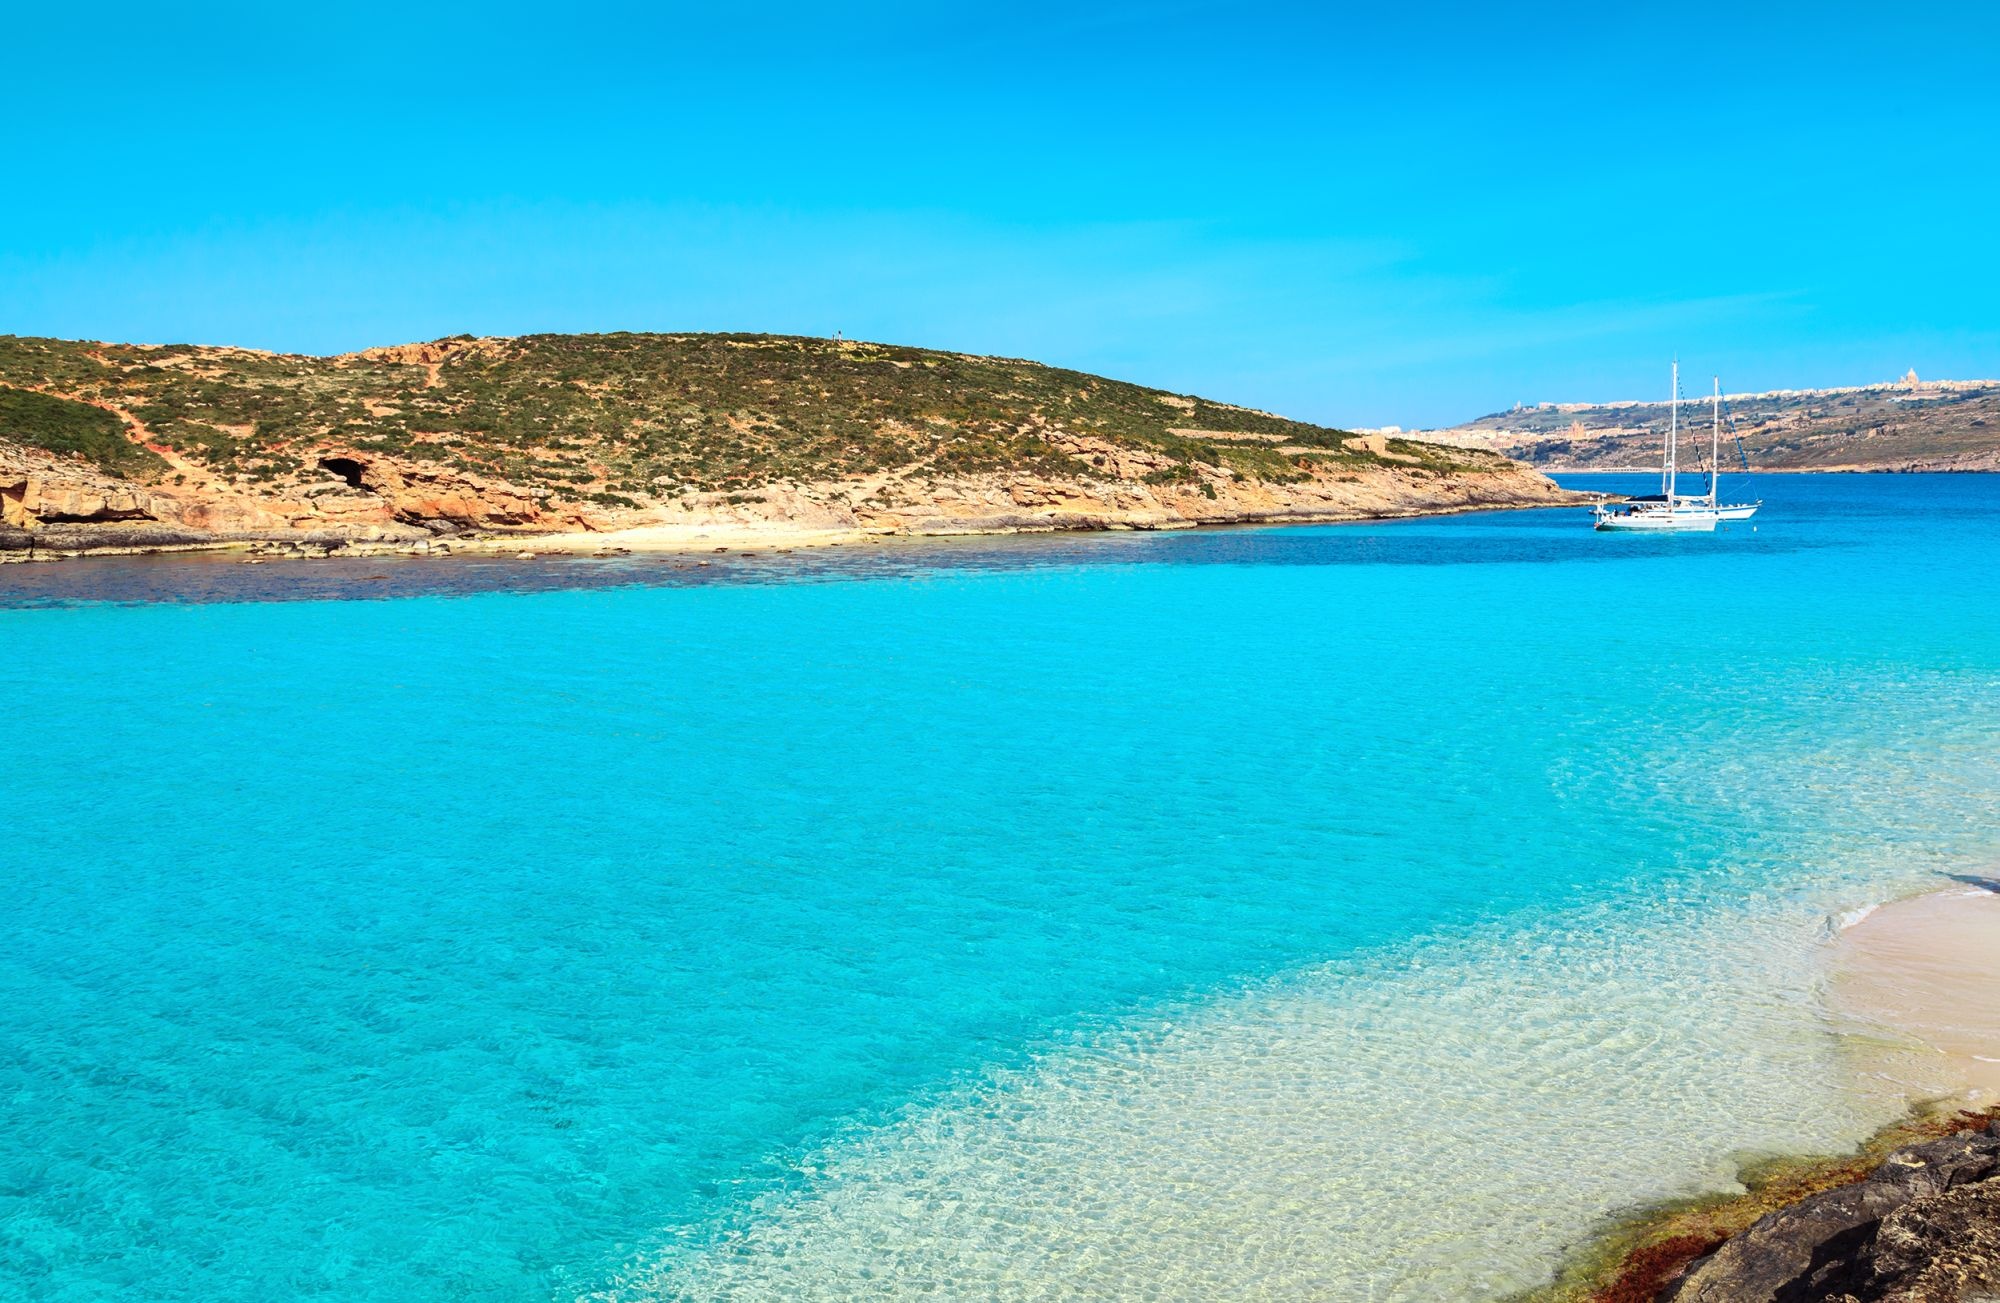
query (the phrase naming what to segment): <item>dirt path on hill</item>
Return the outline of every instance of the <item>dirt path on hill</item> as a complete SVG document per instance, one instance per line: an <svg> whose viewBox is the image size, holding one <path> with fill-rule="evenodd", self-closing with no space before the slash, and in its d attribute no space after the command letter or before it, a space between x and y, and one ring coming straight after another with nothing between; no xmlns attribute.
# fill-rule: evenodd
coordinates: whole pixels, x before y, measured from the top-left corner
<svg viewBox="0 0 2000 1303"><path fill-rule="evenodd" d="M39 386L27 390L68 401L90 406L111 414L121 422L128 440L159 456L176 473L183 477L188 487L229 491L231 487L211 470L191 460L170 445L161 442L145 423L124 407L109 401Z"/></svg>

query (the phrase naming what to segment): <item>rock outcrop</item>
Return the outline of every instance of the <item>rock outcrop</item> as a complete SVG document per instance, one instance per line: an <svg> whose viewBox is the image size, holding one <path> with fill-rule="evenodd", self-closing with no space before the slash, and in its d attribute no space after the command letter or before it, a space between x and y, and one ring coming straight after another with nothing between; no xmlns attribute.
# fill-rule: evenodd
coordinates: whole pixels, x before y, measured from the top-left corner
<svg viewBox="0 0 2000 1303"><path fill-rule="evenodd" d="M848 479L767 484L749 492L683 493L669 503L622 507L556 499L547 486L523 485L415 460L337 445L316 449L317 479L263 485L192 475L145 485L104 473L83 461L0 439L0 549L70 552L156 549L262 541L320 544L403 543L469 532L504 534L599 533L661 524L911 535L936 535L1106 529L1166 529L1215 524L1353 520L1490 508L1555 505L1580 499L1528 468L1500 463L1470 471L1429 468L1410 458L1358 466L1305 464L1286 480L1259 479L1097 439L1056 434L1051 441L1092 474L1068 477L1029 470L935 477L919 466Z"/></svg>
<svg viewBox="0 0 2000 1303"><path fill-rule="evenodd" d="M1817 1194L1768 1214L1691 1267L1681 1281L1661 1297L1674 1303L1968 1303L2000 1297L2000 1121L1983 1130L1957 1134L1896 1150L1863 1181Z"/></svg>
<svg viewBox="0 0 2000 1303"><path fill-rule="evenodd" d="M0 442L0 550L38 548L53 552L148 549L262 541L315 543L408 542L469 532L504 534L602 533L662 524L899 535L939 535L1115 529L1155 530L1230 523L1275 523L1390 518L1452 511L1555 505L1581 500L1534 471L1512 465L1468 474L1389 464L1275 482L1240 478L1207 466L1183 482L1150 483L1148 459L1125 454L1099 478L1066 478L1023 472L934 478L902 472L851 480L770 484L748 493L690 493L667 505L630 508L550 503L548 492L391 457L330 448L326 480L301 486L138 485L96 472L84 463Z"/></svg>
<svg viewBox="0 0 2000 1303"><path fill-rule="evenodd" d="M429 538L435 530L398 520L393 510L375 499L359 504L330 495L267 492L215 482L141 484L99 471L86 462L0 439L0 550L63 552L155 550L253 541L290 541L340 545L350 542L397 542Z"/></svg>

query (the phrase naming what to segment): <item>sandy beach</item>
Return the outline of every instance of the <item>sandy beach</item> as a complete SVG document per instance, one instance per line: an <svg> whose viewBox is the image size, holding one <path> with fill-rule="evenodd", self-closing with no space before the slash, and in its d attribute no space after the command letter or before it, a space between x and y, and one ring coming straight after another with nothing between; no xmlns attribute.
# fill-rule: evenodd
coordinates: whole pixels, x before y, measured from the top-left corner
<svg viewBox="0 0 2000 1303"><path fill-rule="evenodd" d="M1969 879L1944 890L1891 902L1872 911L1840 932L1832 957L1828 995L1833 1012L1857 1035L1865 1070L1889 1075L1916 1090L1986 1102L2000 1098L2000 878Z"/></svg>

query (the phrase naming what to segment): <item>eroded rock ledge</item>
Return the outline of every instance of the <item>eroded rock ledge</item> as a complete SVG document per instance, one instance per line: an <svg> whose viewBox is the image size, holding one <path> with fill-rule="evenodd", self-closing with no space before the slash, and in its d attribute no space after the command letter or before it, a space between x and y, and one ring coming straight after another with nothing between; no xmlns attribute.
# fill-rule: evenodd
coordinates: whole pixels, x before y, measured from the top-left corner
<svg viewBox="0 0 2000 1303"><path fill-rule="evenodd" d="M1312 466L1286 481L1259 480L1205 465L1161 475L1178 465L1164 457L1083 438L1066 438L1059 446L1094 468L1089 477L1053 476L1026 471L935 477L915 468L841 480L772 483L745 493L686 493L673 500L626 508L556 500L546 486L511 484L409 459L337 447L320 451L318 481L265 486L197 479L143 484L102 473L86 463L0 440L0 552L142 551L256 542L334 547L356 544L404 545L468 533L503 536L606 535L658 527L865 535L937 535L1117 529L1175 529L1201 525L1356 520L1505 507L1551 506L1592 499L1563 490L1535 471L1495 459L1472 470L1390 462L1362 467Z"/></svg>

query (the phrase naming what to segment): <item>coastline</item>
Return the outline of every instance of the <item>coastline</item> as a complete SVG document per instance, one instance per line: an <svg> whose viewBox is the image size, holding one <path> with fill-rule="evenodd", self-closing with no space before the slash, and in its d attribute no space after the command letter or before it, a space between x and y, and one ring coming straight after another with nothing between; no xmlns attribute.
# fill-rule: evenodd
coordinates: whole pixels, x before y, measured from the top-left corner
<svg viewBox="0 0 2000 1303"><path fill-rule="evenodd" d="M11 549L0 540L0 564L110 556L160 555L201 551L270 552L290 558L496 554L598 556L627 553L688 554L723 551L776 553L909 539L965 538L1116 532L1164 532L1210 528L1360 523L1592 504L1608 496L1587 491L1555 489L1547 493L1384 505L1374 509L1274 510L1132 517L1059 511L994 519L941 517L899 524L811 523L759 518L718 518L582 530L477 532L412 539L331 538L277 535L128 544L91 541L82 547L43 542Z"/></svg>
<svg viewBox="0 0 2000 1303"><path fill-rule="evenodd" d="M1882 1173L1929 1160L1925 1152L1965 1134L2000 1134L2000 936L2000 878L1966 876L1955 886L1892 899L1834 918L1824 961L1824 1011L1856 1085L1868 1080L1904 1097L1908 1110L1847 1154L1792 1154L1747 1164L1740 1174L1742 1193L1691 1197L1633 1210L1572 1253L1549 1285L1516 1295L1512 1303L1646 1303L1677 1298L1735 1297L1744 1261L1779 1249L1818 1254L1823 1247L1807 1239L1819 1205L1841 1199Z"/></svg>
<svg viewBox="0 0 2000 1303"><path fill-rule="evenodd" d="M1962 475L2000 474L2000 467L1989 466L1928 465L1877 462L1789 467L1752 467L1745 475L1943 474ZM1598 475L1661 474L1658 465L1571 465L1548 463L1524 463L1547 475Z"/></svg>
<svg viewBox="0 0 2000 1303"><path fill-rule="evenodd" d="M780 336L618 335L443 340L270 365L270 357L227 348L130 346L26 339L10 356L0 392L27 395L37 420L90 429L94 454L85 458L36 424L0 434L0 552L169 551L208 542L384 553L466 544L493 549L691 551L720 544L784 549L877 536L933 536L1389 518L1471 508L1591 501L1498 454L1319 427L1248 409L1004 359ZM165 415L187 407L188 369L204 378L199 418ZM299 410L277 425L261 416L274 401Z"/></svg>
<svg viewBox="0 0 2000 1303"><path fill-rule="evenodd" d="M1404 510L1352 511L1256 512L1207 518L1184 517L1138 522L1083 515L1052 514L1045 518L993 524L951 520L915 527L799 528L773 522L714 522L650 525L602 531L483 536L452 544L476 551L590 554L612 548L638 552L684 553L711 550L720 545L741 549L778 550L846 545L902 539L969 538L1119 532L1175 532L1195 529L1361 523L1451 516L1488 512L1589 504L1605 495L1576 491L1568 499L1476 502Z"/></svg>

